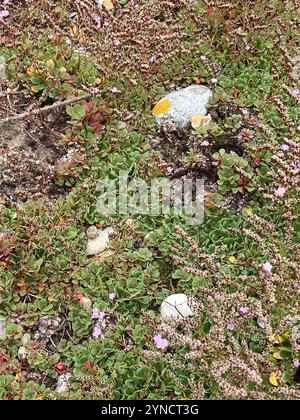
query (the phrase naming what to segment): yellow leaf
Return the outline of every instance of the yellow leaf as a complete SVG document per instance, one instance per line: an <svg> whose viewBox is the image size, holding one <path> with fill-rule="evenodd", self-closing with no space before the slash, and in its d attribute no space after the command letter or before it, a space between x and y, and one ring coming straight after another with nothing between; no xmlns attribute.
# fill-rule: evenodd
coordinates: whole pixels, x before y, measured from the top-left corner
<svg viewBox="0 0 300 420"><path fill-rule="evenodd" d="M34 67L32 66L30 66L27 70L27 74L30 76L32 76L34 71Z"/></svg>
<svg viewBox="0 0 300 420"><path fill-rule="evenodd" d="M16 381L20 381L22 377L20 373L17 373L15 377L15 379Z"/></svg>
<svg viewBox="0 0 300 420"><path fill-rule="evenodd" d="M203 127L207 125L211 121L211 117L209 114L208 116L202 115L198 114L200 115L195 115L192 117L191 124L193 129L195 129Z"/></svg>
<svg viewBox="0 0 300 420"><path fill-rule="evenodd" d="M251 208L247 208L246 211L246 212L248 216L252 215L253 211Z"/></svg>
<svg viewBox="0 0 300 420"><path fill-rule="evenodd" d="M280 352L275 352L274 354L273 352L273 357L277 360L282 360L283 359L281 355L280 356Z"/></svg>
<svg viewBox="0 0 300 420"><path fill-rule="evenodd" d="M279 385L276 373L274 372L273 371L270 375L269 380L272 385L276 387L280 386Z"/></svg>
<svg viewBox="0 0 300 420"><path fill-rule="evenodd" d="M280 336L281 335L277 335L275 338L275 339L274 343L277 344L281 344L287 341L289 336L288 333L284 333L284 334Z"/></svg>
<svg viewBox="0 0 300 420"><path fill-rule="evenodd" d="M55 301L54 297L50 296L48 298L49 303L50 302L54 302Z"/></svg>
<svg viewBox="0 0 300 420"><path fill-rule="evenodd" d="M160 115L166 113L170 108L171 104L170 100L165 98L166 99L163 99L156 104L153 109L153 113L156 115Z"/></svg>
<svg viewBox="0 0 300 420"><path fill-rule="evenodd" d="M232 256L230 256L228 260L229 262L233 264L237 261L236 257Z"/></svg>
<svg viewBox="0 0 300 420"><path fill-rule="evenodd" d="M114 9L114 4L113 6L112 0L104 0L103 4L105 8L109 11Z"/></svg>
<svg viewBox="0 0 300 420"><path fill-rule="evenodd" d="M32 92L36 93L39 92L39 86L35 85L31 86L31 88Z"/></svg>
<svg viewBox="0 0 300 420"><path fill-rule="evenodd" d="M67 71L65 67L62 67L59 69L61 73L66 73Z"/></svg>

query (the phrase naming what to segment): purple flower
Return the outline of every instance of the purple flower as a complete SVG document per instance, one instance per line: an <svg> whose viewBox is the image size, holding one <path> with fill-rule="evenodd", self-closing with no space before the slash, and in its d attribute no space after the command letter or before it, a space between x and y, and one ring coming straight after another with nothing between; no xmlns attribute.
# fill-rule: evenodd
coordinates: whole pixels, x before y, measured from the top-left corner
<svg viewBox="0 0 300 420"><path fill-rule="evenodd" d="M94 329L92 334L93 338L98 338L102 336L103 335L102 332L101 328L96 326Z"/></svg>
<svg viewBox="0 0 300 420"><path fill-rule="evenodd" d="M162 338L161 335L155 335L153 338L155 345L158 349L162 349L163 350L167 348L169 344L167 339Z"/></svg>
<svg viewBox="0 0 300 420"><path fill-rule="evenodd" d="M291 93L295 95L299 95L300 91L300 90L296 88L292 90Z"/></svg>
<svg viewBox="0 0 300 420"><path fill-rule="evenodd" d="M9 10L4 10L0 11L0 18L3 18L9 16L10 12L9 14Z"/></svg>
<svg viewBox="0 0 300 420"><path fill-rule="evenodd" d="M111 302L115 300L116 296L116 294L112 292L112 293L109 294L109 299Z"/></svg>
<svg viewBox="0 0 300 420"><path fill-rule="evenodd" d="M270 262L265 262L267 263L264 263L262 267L263 267L263 270L269 273L271 273L273 266Z"/></svg>
<svg viewBox="0 0 300 420"><path fill-rule="evenodd" d="M210 144L208 140L204 140L201 144L203 146L209 146L209 144Z"/></svg>
<svg viewBox="0 0 300 420"><path fill-rule="evenodd" d="M245 306L241 306L240 308L240 312L243 314L247 314L249 311L249 307Z"/></svg>
<svg viewBox="0 0 300 420"><path fill-rule="evenodd" d="M119 47L121 44L120 40L116 39L114 39L113 44L114 42L114 46Z"/></svg>
<svg viewBox="0 0 300 420"><path fill-rule="evenodd" d="M201 55L200 57L201 61L207 61L207 57L205 55Z"/></svg>
<svg viewBox="0 0 300 420"><path fill-rule="evenodd" d="M235 330L235 328L234 324L230 323L228 323L226 328L228 329L226 330L233 331Z"/></svg>
<svg viewBox="0 0 300 420"><path fill-rule="evenodd" d="M151 56L149 60L151 63L156 61L157 60L157 56L156 55L152 55L154 56Z"/></svg>
<svg viewBox="0 0 300 420"><path fill-rule="evenodd" d="M275 195L279 197L283 197L286 192L286 189L284 187L280 187L275 191Z"/></svg>
<svg viewBox="0 0 300 420"><path fill-rule="evenodd" d="M165 169L165 173L168 175L172 173L173 172L173 168L169 166L170 167L166 167Z"/></svg>
<svg viewBox="0 0 300 420"><path fill-rule="evenodd" d="M105 316L105 313L98 310L99 309L94 308L92 311L92 319L99 319L103 320Z"/></svg>
<svg viewBox="0 0 300 420"><path fill-rule="evenodd" d="M294 361L293 359L293 366L296 368L300 367L300 363L299 359L295 359Z"/></svg>
<svg viewBox="0 0 300 420"><path fill-rule="evenodd" d="M289 149L289 145L285 144L284 143L281 147L282 150L284 151L288 151Z"/></svg>
<svg viewBox="0 0 300 420"><path fill-rule="evenodd" d="M113 87L110 89L112 93L119 93L120 91L116 88L118 87Z"/></svg>

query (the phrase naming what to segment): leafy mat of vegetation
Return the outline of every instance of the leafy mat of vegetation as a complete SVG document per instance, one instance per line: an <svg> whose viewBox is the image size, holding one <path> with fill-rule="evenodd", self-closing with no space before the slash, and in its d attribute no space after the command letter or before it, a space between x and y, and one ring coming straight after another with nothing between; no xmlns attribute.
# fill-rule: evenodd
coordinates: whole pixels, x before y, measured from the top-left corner
<svg viewBox="0 0 300 420"><path fill-rule="evenodd" d="M6 338L0 342L0 399L191 399L299 399L300 332L299 311L300 272L299 174L300 168L299 123L299 1L188 1L130 0L99 7L98 1L26 1L26 6L9 1L0 20L0 55L6 58L8 80L1 80L1 119L26 111L31 104L33 110L85 95L86 99L60 108L66 127L62 132L62 124L49 126L48 118L52 111L23 117L29 125L54 131L61 147L72 152L69 160L57 159L52 179L67 192L55 201L41 189L36 197L26 202L9 203L0 198L0 314L6 321ZM204 223L199 226L186 226L184 219L177 216L119 215L110 218L97 214L97 182L104 178L118 179L119 171L124 170L147 181L167 173L169 155L162 146L174 138L179 167L184 166L184 174L209 173L211 191L207 191ZM165 138L156 126L151 109L166 91L192 83L205 84L215 92L209 109L213 120L208 126ZM194 318L165 324L159 317L159 304L173 292L189 294L196 303ZM99 227L113 226L115 231L109 255L91 259L86 258L86 229L92 225ZM73 376L64 393L55 393L57 377L69 373ZM96 321L91 308L104 312L100 338L95 338ZM49 338L41 335L41 321L57 324ZM153 338L159 334L168 342L167 348L158 349ZM192 147L186 152L182 151L177 142L189 140ZM21 93L27 101L8 100ZM20 356L20 346L26 353Z"/></svg>

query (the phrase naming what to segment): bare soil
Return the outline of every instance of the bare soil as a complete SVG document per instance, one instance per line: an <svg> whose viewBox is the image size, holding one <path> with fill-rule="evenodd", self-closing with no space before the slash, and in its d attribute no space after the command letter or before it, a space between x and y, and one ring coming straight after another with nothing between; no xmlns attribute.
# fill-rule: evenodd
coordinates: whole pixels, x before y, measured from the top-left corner
<svg viewBox="0 0 300 420"><path fill-rule="evenodd" d="M19 120L10 122L0 125L0 204L4 204L10 207L16 206L20 203L25 202L33 198L40 197L51 199L55 199L64 194L66 190L55 183L54 170L56 164L66 152L65 147L59 144L60 134L65 128L67 117L60 109L45 116L38 116L30 120ZM1 98L0 101L0 119L12 115L6 111L7 105ZM20 113L20 101L26 102L23 97L18 97L17 102L12 105L12 109L17 109Z"/></svg>

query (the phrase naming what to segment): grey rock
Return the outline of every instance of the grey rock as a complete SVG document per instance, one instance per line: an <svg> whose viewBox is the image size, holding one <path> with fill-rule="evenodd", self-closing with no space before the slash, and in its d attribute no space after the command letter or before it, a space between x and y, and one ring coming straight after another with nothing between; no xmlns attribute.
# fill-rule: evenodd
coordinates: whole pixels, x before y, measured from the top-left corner
<svg viewBox="0 0 300 420"><path fill-rule="evenodd" d="M45 316L40 319L40 320L38 328L39 332L44 335L48 337L51 337L59 328L61 324L61 318L57 317L49 316Z"/></svg>
<svg viewBox="0 0 300 420"><path fill-rule="evenodd" d="M31 337L29 333L25 333L22 338L21 341L23 346L28 347L30 345Z"/></svg>
<svg viewBox="0 0 300 420"><path fill-rule="evenodd" d="M19 360L26 360L27 357L30 352L30 351L27 347L23 346L21 346L18 351L18 356Z"/></svg>
<svg viewBox="0 0 300 420"><path fill-rule="evenodd" d="M179 127L184 128L190 125L192 117L195 115L207 115L207 105L209 100L213 95L212 91L207 87L203 85L191 85L187 87L167 94L160 102L166 99L170 101L170 108L164 113L156 115L156 122L160 125L167 119L173 120Z"/></svg>

